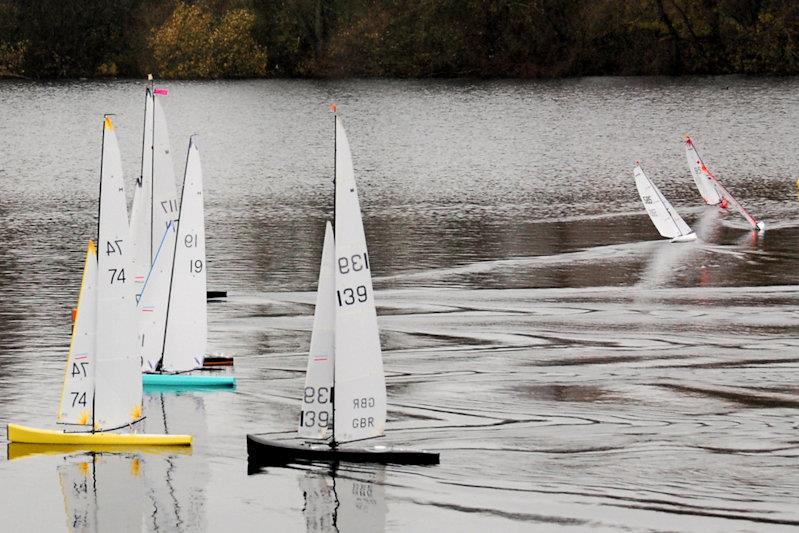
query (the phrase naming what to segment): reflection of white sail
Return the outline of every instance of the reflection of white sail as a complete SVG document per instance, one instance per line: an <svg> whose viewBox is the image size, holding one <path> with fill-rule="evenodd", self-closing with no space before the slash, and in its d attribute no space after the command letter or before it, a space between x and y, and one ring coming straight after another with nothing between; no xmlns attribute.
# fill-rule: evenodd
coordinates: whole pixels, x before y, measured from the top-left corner
<svg viewBox="0 0 799 533"><path fill-rule="evenodd" d="M707 175L703 173L702 168L706 168L696 150L690 137L685 134L684 139L685 154L688 166L696 185L706 204L711 205L716 205L721 201L721 197L714 185L709 179Z"/></svg>
<svg viewBox="0 0 799 533"><path fill-rule="evenodd" d="M341 122L336 116L336 179L335 254L336 259L335 282L336 291L334 397L334 441L345 442L378 436L384 433L386 417L386 391L372 282L360 207L349 144Z"/></svg>
<svg viewBox="0 0 799 533"><path fill-rule="evenodd" d="M334 481L330 476L309 471L308 474L300 478L300 488L303 493L304 505L303 509L306 525L307 533L320 532L318 533L335 531L335 518L337 502L333 490Z"/></svg>
<svg viewBox="0 0 799 533"><path fill-rule="evenodd" d="M691 229L654 184L646 175L640 166L636 165L634 169L635 182L640 196L649 216L661 235L668 238L681 240L696 238Z"/></svg>
<svg viewBox="0 0 799 533"><path fill-rule="evenodd" d="M333 473L310 471L299 480L305 503L303 510L307 532L348 531L360 531L377 532L384 531L387 508L385 501L385 470L365 471Z"/></svg>
<svg viewBox="0 0 799 533"><path fill-rule="evenodd" d="M57 419L59 423L86 425L92 425L91 407L94 393L94 371L96 332L96 294L95 287L97 280L97 251L94 243L90 241L87 250L75 321L73 327L71 343L65 371L64 381Z"/></svg>
<svg viewBox="0 0 799 533"><path fill-rule="evenodd" d="M331 399L330 395L333 384L334 351L335 301L335 256L333 231L329 221L326 227L319 278L315 311L306 375L299 429L299 436L306 438L324 439L329 437L332 418Z"/></svg>
<svg viewBox="0 0 799 533"><path fill-rule="evenodd" d="M343 532L350 531L366 531L375 532L384 531L387 508L385 501L385 471L381 469L373 472L347 472L346 476L342 475L338 476L335 481L335 488L339 503L337 518L338 530Z"/></svg>
<svg viewBox="0 0 799 533"><path fill-rule="evenodd" d="M58 474L64 498L68 529L72 531L126 531L137 532L142 530L143 498L143 484L141 459L134 455L92 454L65 458L65 464L58 466Z"/></svg>
<svg viewBox="0 0 799 533"><path fill-rule="evenodd" d="M192 461L190 457L174 455L145 456L147 480L146 506L150 512L146 514L144 522L147 529L155 531L205 531L207 527L205 520L205 489L209 476L208 464L203 461ZM147 417L144 421L144 430L150 433L170 433L190 431L199 439L205 440L207 433L204 399L202 395L192 394L146 393L144 398Z"/></svg>

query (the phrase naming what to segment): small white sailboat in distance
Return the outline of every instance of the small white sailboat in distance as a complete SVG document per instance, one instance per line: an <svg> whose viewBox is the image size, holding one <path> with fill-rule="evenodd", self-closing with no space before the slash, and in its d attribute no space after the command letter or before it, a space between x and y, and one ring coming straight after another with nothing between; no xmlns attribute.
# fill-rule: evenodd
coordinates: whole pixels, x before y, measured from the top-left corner
<svg viewBox="0 0 799 533"><path fill-rule="evenodd" d="M637 189L648 214L661 236L671 239L671 242L686 242L696 240L696 235L654 184L646 175L637 161L633 171Z"/></svg>
<svg viewBox="0 0 799 533"><path fill-rule="evenodd" d="M765 223L758 220L740 204L710 171L700 158L689 135L685 134L683 138L688 166L701 195L708 205L718 205L722 208L726 208L731 205L751 225L753 230L760 232L765 231Z"/></svg>
<svg viewBox="0 0 799 533"><path fill-rule="evenodd" d="M247 435L248 458L252 464L277 464L295 461L340 461L421 464L438 464L439 453L382 446L341 447L347 443L384 435L386 419L386 389L370 266L349 144L342 123L335 114L335 156L334 187L335 199L334 226L327 222L323 248L311 345L299 421L298 435L317 442L296 442L281 440L270 440L258 435Z"/></svg>
<svg viewBox="0 0 799 533"><path fill-rule="evenodd" d="M83 431L61 432L8 424L8 441L38 444L118 445L191 445L191 435L113 434L106 431L128 427L142 419L142 380L136 346L136 306L134 284L131 278L130 236L119 148L111 119L106 114L104 118L98 218L98 235L99 249L90 241L88 246L78 306L59 409L57 422L84 427Z"/></svg>

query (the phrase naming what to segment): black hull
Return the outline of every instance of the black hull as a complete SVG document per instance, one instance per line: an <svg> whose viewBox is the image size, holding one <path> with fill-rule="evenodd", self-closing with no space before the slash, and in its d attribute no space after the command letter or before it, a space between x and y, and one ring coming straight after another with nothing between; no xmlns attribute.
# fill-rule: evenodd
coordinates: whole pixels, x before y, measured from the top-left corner
<svg viewBox="0 0 799 533"><path fill-rule="evenodd" d="M207 293L207 299L226 298L227 296L227 291L216 291L208 290Z"/></svg>
<svg viewBox="0 0 799 533"><path fill-rule="evenodd" d="M345 462L424 465L439 464L439 454L435 452L383 446L339 447L331 447L326 444L311 444L295 441L282 441L272 440L249 434L247 438L248 461L252 464L259 465L280 465L292 462Z"/></svg>
<svg viewBox="0 0 799 533"><path fill-rule="evenodd" d="M234 358L231 356L205 356L203 363L203 370L213 370L222 369L223 367L227 367L234 366Z"/></svg>

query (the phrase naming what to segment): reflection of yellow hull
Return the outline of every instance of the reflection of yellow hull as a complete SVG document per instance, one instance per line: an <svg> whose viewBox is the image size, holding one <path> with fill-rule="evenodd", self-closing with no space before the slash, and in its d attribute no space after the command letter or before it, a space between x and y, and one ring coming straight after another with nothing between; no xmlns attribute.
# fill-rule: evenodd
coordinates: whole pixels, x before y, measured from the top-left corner
<svg viewBox="0 0 799 533"><path fill-rule="evenodd" d="M66 433L58 431L30 428L14 424L8 424L7 429L9 442L37 444L64 444L89 446L102 445L135 446L184 446L191 445L192 437L187 435L124 434L108 433Z"/></svg>
<svg viewBox="0 0 799 533"><path fill-rule="evenodd" d="M17 442L12 442L8 444L7 459L11 460L38 455L67 455L79 453L97 453L132 454L130 453L157 455L192 455L192 447L182 446L156 446L144 445L140 446L124 445L104 445L54 444L33 444Z"/></svg>

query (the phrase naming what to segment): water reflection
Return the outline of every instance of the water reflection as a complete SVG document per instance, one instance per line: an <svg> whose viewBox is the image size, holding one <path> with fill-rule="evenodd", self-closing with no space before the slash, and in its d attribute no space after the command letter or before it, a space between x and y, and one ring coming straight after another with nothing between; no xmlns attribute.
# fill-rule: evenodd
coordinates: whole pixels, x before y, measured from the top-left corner
<svg viewBox="0 0 799 533"><path fill-rule="evenodd" d="M194 461L184 468L180 468L182 461L178 456L165 456L162 460L148 462L145 523L148 529L156 531L201 531L205 529L205 488L210 477L206 461ZM146 393L144 397L146 411L145 428L148 433L188 433L193 435L194 442L205 441L206 429L205 398L200 395L181 393L172 394L164 392Z"/></svg>
<svg viewBox="0 0 799 533"><path fill-rule="evenodd" d="M85 455L66 457L57 468L58 477L64 499L67 528L72 531L139 531L141 527L144 498L145 482L142 476L142 460L137 456L90 453Z"/></svg>
<svg viewBox="0 0 799 533"><path fill-rule="evenodd" d="M328 470L311 470L299 479L299 483L305 503L303 510L307 532L320 532L339 531L343 532L358 531L378 532L384 531L387 508L385 501L385 467L376 465L374 470L351 470L339 471L338 465L334 465Z"/></svg>
<svg viewBox="0 0 799 533"><path fill-rule="evenodd" d="M352 465L343 468L337 463L324 466L314 466L307 470L300 470L299 485L303 498L302 512L305 520L306 531L310 533L363 531L374 532L385 531L387 508L385 492L385 465L370 465L363 467ZM248 465L248 474L267 474L267 467L262 466Z"/></svg>

